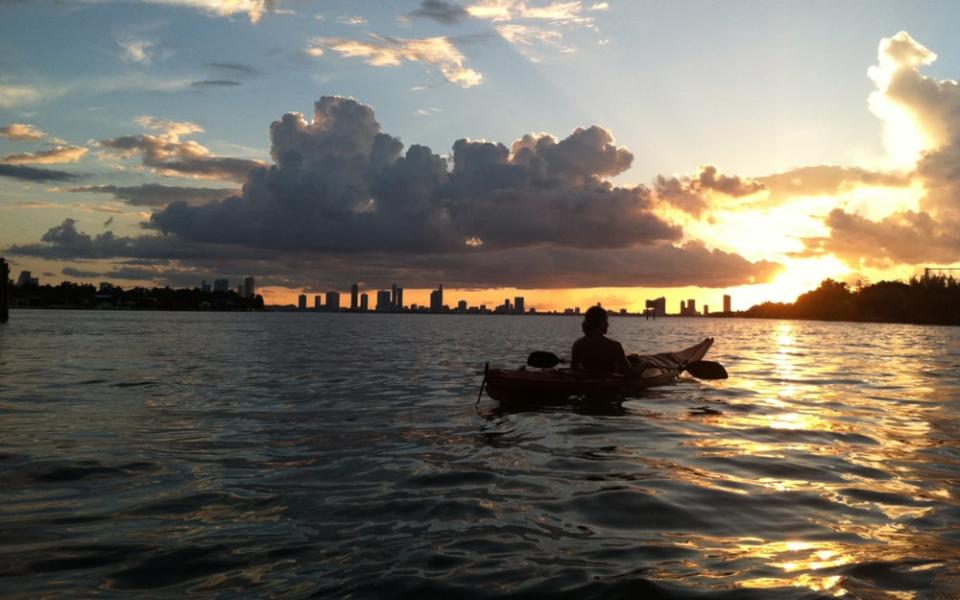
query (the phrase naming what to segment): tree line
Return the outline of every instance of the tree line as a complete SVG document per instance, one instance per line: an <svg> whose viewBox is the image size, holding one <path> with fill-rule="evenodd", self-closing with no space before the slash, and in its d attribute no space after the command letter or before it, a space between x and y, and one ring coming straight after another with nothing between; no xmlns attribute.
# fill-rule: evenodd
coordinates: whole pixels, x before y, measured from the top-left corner
<svg viewBox="0 0 960 600"><path fill-rule="evenodd" d="M861 283L851 288L848 284L830 279L824 280L817 289L800 295L794 303L766 302L752 307L741 314L746 317L904 323L960 325L960 282L952 277L933 276L924 278L911 278L909 282L895 281L883 281L875 284Z"/></svg>
<svg viewBox="0 0 960 600"><path fill-rule="evenodd" d="M147 310L262 310L264 306L263 298L258 295L253 298L241 297L235 290L221 291L204 291L199 288L184 288L156 287L150 288L136 287L125 290L118 286L104 284L99 288L92 285L63 282L57 285L16 285L11 282L10 289L11 305L15 307L46 308L83 308Z"/></svg>

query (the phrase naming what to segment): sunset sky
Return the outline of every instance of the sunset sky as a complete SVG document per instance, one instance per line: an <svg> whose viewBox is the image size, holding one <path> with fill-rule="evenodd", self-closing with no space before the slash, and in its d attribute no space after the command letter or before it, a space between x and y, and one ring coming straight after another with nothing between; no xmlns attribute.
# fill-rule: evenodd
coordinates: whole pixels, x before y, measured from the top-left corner
<svg viewBox="0 0 960 600"><path fill-rule="evenodd" d="M426 303L428 289L444 283L447 303L495 304L518 294L540 310L594 304L639 310L645 299L665 295L671 313L688 297L719 310L723 293L732 293L736 310L764 300L790 301L828 276L847 281L907 278L928 266L960 265L960 41L960 2L771 2L515 0L410 1L206 0L0 0L0 256L48 284L63 280L140 285L198 286L203 279L256 277L267 302L292 302L297 294L349 289L354 281L371 292L398 283L409 302Z"/></svg>

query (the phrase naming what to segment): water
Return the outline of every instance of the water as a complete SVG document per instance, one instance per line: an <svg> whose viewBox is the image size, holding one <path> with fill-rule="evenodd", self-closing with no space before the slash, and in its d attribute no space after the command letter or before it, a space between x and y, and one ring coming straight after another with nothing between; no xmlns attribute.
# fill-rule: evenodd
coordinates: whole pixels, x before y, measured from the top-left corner
<svg viewBox="0 0 960 600"><path fill-rule="evenodd" d="M385 315L156 313L15 311L8 326L0 326L0 597L385 597L534 595L738 598L943 598L960 596L960 378L960 328L709 319L613 319L610 332L631 352L679 349L710 335L718 339L709 356L732 372L725 383L686 379L614 408L506 412L487 397L474 408L483 362L518 366L533 348L566 353L580 326L577 318Z"/></svg>

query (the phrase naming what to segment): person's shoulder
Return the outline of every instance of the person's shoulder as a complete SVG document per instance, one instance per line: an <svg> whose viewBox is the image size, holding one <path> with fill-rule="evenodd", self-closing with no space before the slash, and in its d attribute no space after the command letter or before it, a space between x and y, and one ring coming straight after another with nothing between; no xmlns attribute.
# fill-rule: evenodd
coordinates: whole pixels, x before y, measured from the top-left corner
<svg viewBox="0 0 960 600"><path fill-rule="evenodd" d="M587 338L586 336L582 336L573 343L574 347L581 346L587 343Z"/></svg>

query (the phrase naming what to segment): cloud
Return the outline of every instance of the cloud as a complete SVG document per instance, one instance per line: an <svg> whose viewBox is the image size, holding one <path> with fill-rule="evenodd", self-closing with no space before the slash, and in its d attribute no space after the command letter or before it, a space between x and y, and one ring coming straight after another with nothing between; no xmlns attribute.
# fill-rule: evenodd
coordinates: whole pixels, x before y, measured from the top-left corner
<svg viewBox="0 0 960 600"><path fill-rule="evenodd" d="M564 42L563 29L578 27L597 30L594 18L584 13L605 10L609 7L604 3L596 3L585 9L582 0L562 0L543 3L535 3L524 0L481 0L465 7L466 12L474 18L491 21L496 30L504 40L515 45L533 60L538 61L538 57L529 54L529 50L538 45L547 46L564 53L572 53L577 50Z"/></svg>
<svg viewBox="0 0 960 600"><path fill-rule="evenodd" d="M86 148L75 146L56 146L47 150L7 155L0 159L0 163L11 164L55 164L76 162L89 152Z"/></svg>
<svg viewBox="0 0 960 600"><path fill-rule="evenodd" d="M101 147L118 153L125 158L140 153L142 160L142 164L164 175L243 181L252 170L264 166L260 161L228 157L216 157L205 147L193 140L181 141L181 137L204 130L196 123L165 120L150 116L136 118L137 123L147 128L160 131L159 135L145 134L123 136L99 141Z"/></svg>
<svg viewBox="0 0 960 600"><path fill-rule="evenodd" d="M39 88L33 86L0 84L0 108L7 109L26 104L31 104L41 100L47 95Z"/></svg>
<svg viewBox="0 0 960 600"><path fill-rule="evenodd" d="M943 262L951 264L960 260L960 167L960 83L955 80L938 80L926 76L920 71L936 59L937 55L913 39L907 32L902 31L891 37L883 39L879 45L878 64L868 71L877 88L869 98L871 110L883 121L889 149L905 164L915 165L915 173L899 177L880 176L878 182L883 185L919 183L924 189L917 211L901 211L877 221L839 209L834 209L824 221L830 232L827 236L804 239L807 253L831 252L853 264L921 264L927 262Z"/></svg>
<svg viewBox="0 0 960 600"><path fill-rule="evenodd" d="M191 87L195 87L199 88L204 87L236 87L242 85L241 82L233 80L201 80L190 83Z"/></svg>
<svg viewBox="0 0 960 600"><path fill-rule="evenodd" d="M250 170L241 193L197 205L181 199L153 212L147 225L159 233L124 238L108 231L95 236L83 233L70 218L47 232L38 243L11 246L6 252L55 259L142 259L179 261L185 268L250 273L305 285L316 279L318 267L326 277L388 282L399 278L411 286L433 285L546 287L676 285L726 286L768 279L780 266L767 262L755 262L693 242L682 244L683 230L656 214L654 193L644 186L618 187L606 179L628 170L634 156L600 126L578 128L562 139L540 133L523 135L510 146L486 141L456 140L449 160L420 145L405 148L397 138L382 132L371 108L346 97L324 97L316 102L312 118L290 112L270 125L272 166ZM163 204L182 191L164 187L85 186L74 190L110 194L128 201ZM153 122L162 132L193 130L189 125ZM719 187L721 179L704 179Z"/></svg>
<svg viewBox="0 0 960 600"><path fill-rule="evenodd" d="M462 6L442 0L422 0L419 7L415 10L409 13L409 16L416 17L429 18L446 25L454 25L470 15Z"/></svg>
<svg viewBox="0 0 960 600"><path fill-rule="evenodd" d="M240 63L210 62L205 65L216 71L231 77L252 77L260 74L259 70L252 66Z"/></svg>
<svg viewBox="0 0 960 600"><path fill-rule="evenodd" d="M315 56L322 56L326 48L335 51L344 57L363 58L368 65L381 67L398 66L405 62L424 62L438 68L448 82L467 88L477 85L482 81L482 74L464 66L464 56L447 37L437 37L418 39L396 39L371 34L368 41L364 41L339 38L314 38L307 52Z"/></svg>
<svg viewBox="0 0 960 600"><path fill-rule="evenodd" d="M801 196L832 195L862 186L893 187L905 187L910 185L913 176L909 173L874 171L856 167L847 167L828 165L819 165L793 169L788 171L755 179L770 192L771 197L783 198Z"/></svg>
<svg viewBox="0 0 960 600"><path fill-rule="evenodd" d="M11 140L22 141L38 141L46 139L48 135L34 126L29 124L15 123L0 128L0 137L4 137Z"/></svg>
<svg viewBox="0 0 960 600"><path fill-rule="evenodd" d="M703 165L696 176L683 178L658 176L655 185L655 190L659 199L693 216L698 217L709 208L708 194L712 192L732 197L743 197L765 189L762 183L737 176L722 175L714 165Z"/></svg>
<svg viewBox="0 0 960 600"><path fill-rule="evenodd" d="M168 186L157 184L141 184L143 185L125 187L112 185L88 186L77 187L68 190L77 193L88 193L111 194L117 199L135 206L146 206L163 207L174 201L180 201L191 205L202 204L212 201L224 199L240 191L233 189Z"/></svg>
<svg viewBox="0 0 960 600"><path fill-rule="evenodd" d="M124 61L150 65L152 58L152 51L155 47L156 43L152 41L140 39L125 39L117 42L123 52L121 56Z"/></svg>
<svg viewBox="0 0 960 600"><path fill-rule="evenodd" d="M945 226L924 212L905 211L895 214L880 221L874 221L838 208L831 211L825 221L830 230L829 237L804 238L806 249L800 256L814 256L830 252L853 266L887 267L893 264L920 264L928 262L951 264L960 256L960 234L955 226Z"/></svg>
<svg viewBox="0 0 960 600"><path fill-rule="evenodd" d="M290 113L271 125L272 155L276 165L253 172L241 197L197 207L175 202L152 216L151 223L163 231L195 242L246 243L263 247L335 252L364 252L380 250L407 253L468 252L467 239L479 238L485 250L548 243L584 247L612 247L681 239L680 229L652 214L649 189L615 187L601 178L618 174L629 167L633 155L614 144L609 132L597 126L577 130L561 141L544 134L524 136L509 149L501 144L458 140L453 147L452 169L427 147L414 145L405 152L398 139L382 133L371 109L350 99L326 96L316 103L313 119Z"/></svg>
<svg viewBox="0 0 960 600"><path fill-rule="evenodd" d="M356 26L367 25L367 19L361 16L342 16L337 19L337 22L345 25Z"/></svg>
<svg viewBox="0 0 960 600"><path fill-rule="evenodd" d="M68 172L46 169L14 165L0 163L0 177L8 177L28 181L44 182L47 181L67 181L76 179L80 176Z"/></svg>
<svg viewBox="0 0 960 600"><path fill-rule="evenodd" d="M102 272L86 271L70 267L64 267L61 272L65 276L79 278L97 278L102 276Z"/></svg>
<svg viewBox="0 0 960 600"><path fill-rule="evenodd" d="M218 16L231 16L239 14L244 14L248 16L251 23L257 23L265 13L275 10L276 1L270 0L146 0L155 4L183 6L199 9Z"/></svg>

